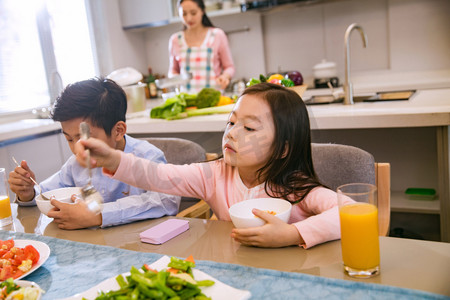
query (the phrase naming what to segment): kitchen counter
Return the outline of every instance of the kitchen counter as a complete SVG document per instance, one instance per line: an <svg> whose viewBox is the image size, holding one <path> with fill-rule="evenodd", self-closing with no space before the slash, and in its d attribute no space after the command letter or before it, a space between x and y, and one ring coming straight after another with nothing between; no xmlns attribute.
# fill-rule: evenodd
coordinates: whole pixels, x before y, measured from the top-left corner
<svg viewBox="0 0 450 300"><path fill-rule="evenodd" d="M329 129L374 128L424 127L441 126L450 126L450 88L444 89L418 90L408 101L385 101L356 103L352 105L335 104L315 105L308 106L312 130ZM178 120L168 121L160 119L151 119L147 117L132 118L127 121L128 133L133 134L196 132L224 132L228 116L226 113L217 115L201 116ZM149 111L144 114L149 116Z"/></svg>
<svg viewBox="0 0 450 300"><path fill-rule="evenodd" d="M362 102L351 105L336 104L314 105L308 106L311 120L311 126L312 130L363 128L389 128L446 126L450 125L450 88L418 90L408 101L394 101ZM229 115L223 114L193 117L185 119L169 121L149 118L150 107L160 104L163 100L149 100L147 111L133 114L127 117L128 134L139 134L199 132L223 132ZM0 142L30 135L54 131L60 129L60 124L47 119L28 119L10 123L0 124Z"/></svg>

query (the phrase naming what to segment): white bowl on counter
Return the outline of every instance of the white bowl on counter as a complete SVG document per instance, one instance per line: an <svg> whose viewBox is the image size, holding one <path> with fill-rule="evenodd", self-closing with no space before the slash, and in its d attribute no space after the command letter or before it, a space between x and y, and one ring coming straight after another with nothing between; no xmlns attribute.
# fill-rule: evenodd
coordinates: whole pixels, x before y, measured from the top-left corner
<svg viewBox="0 0 450 300"><path fill-rule="evenodd" d="M274 198L254 198L256 199L251 199L240 202L233 205L229 208L229 212L231 219L233 223L236 228L241 228L256 227L261 226L265 224L264 220L256 216L252 213L252 209L255 208L265 211L270 212L274 212L276 217L287 223L289 219L292 207L292 204L286 200Z"/></svg>

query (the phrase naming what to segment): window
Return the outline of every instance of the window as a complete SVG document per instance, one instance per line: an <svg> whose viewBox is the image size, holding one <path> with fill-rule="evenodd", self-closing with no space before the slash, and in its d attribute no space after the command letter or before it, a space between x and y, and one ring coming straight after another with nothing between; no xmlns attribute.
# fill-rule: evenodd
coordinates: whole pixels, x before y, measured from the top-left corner
<svg viewBox="0 0 450 300"><path fill-rule="evenodd" d="M67 0L63 1L53 0L0 0L0 114L13 113L28 111L40 107L49 107L64 86L70 83L96 76L93 52L89 34L88 20L84 1L76 0Z"/></svg>

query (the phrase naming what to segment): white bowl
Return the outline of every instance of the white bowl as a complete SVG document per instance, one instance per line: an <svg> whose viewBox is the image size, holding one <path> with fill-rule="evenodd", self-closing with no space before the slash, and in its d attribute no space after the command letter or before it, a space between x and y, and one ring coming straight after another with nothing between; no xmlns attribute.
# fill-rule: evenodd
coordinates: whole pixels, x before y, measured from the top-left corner
<svg viewBox="0 0 450 300"><path fill-rule="evenodd" d="M62 188L49 191L42 193L48 198L52 197L50 196L55 196L55 199L61 202L70 203L72 203L71 198L73 194L80 196L81 192L81 188L79 187L69 187L65 188ZM53 208L49 200L45 200L40 196L42 195L38 195L36 198L36 203L41 212L45 215L47 215L48 211Z"/></svg>
<svg viewBox="0 0 450 300"><path fill-rule="evenodd" d="M255 216L252 212L252 209L255 208L265 211L271 211L275 212L277 217L283 221L287 223L289 219L292 207L291 203L287 201L282 199L272 198L254 198L256 199L251 199L240 202L233 205L229 208L229 213L232 221L235 227L238 228L256 227L264 225L265 221L260 218Z"/></svg>
<svg viewBox="0 0 450 300"><path fill-rule="evenodd" d="M38 291L36 300L40 300L42 296L43 291L38 284L35 283L35 282L23 280L15 280L14 282L18 285L23 288L32 287L36 288ZM16 299L15 297L14 299ZM19 299L18 297L17 299Z"/></svg>

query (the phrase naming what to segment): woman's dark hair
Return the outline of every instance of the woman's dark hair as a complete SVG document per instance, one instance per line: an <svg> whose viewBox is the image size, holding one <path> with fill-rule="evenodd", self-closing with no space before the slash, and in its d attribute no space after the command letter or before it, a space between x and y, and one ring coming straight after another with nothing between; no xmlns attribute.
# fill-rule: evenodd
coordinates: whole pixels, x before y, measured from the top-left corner
<svg viewBox="0 0 450 300"><path fill-rule="evenodd" d="M191 1L197 4L201 10L203 14L202 19L202 25L206 27L214 27L214 26L206 14L205 9L205 5L203 0L178 0L177 5L178 9L184 1ZM184 29L186 29L186 27L184 24Z"/></svg>
<svg viewBox="0 0 450 300"><path fill-rule="evenodd" d="M265 190L267 194L273 197L285 199L295 203L299 202L314 188L318 186L323 186L319 181L315 173L312 160L311 141L310 126L308 113L305 105L300 96L295 92L276 84L266 83L260 83L247 88L242 95L257 95L267 102L271 111L275 128L275 135L272 147L272 153L267 164L258 170L257 176L260 181L265 181Z"/></svg>
<svg viewBox="0 0 450 300"><path fill-rule="evenodd" d="M118 121L126 121L127 101L125 92L120 86L110 79L100 78L93 78L87 80L81 81L68 85L57 98L51 113L52 120L62 122L78 118L89 120L95 127L103 128L107 136L111 136L112 129Z"/></svg>

